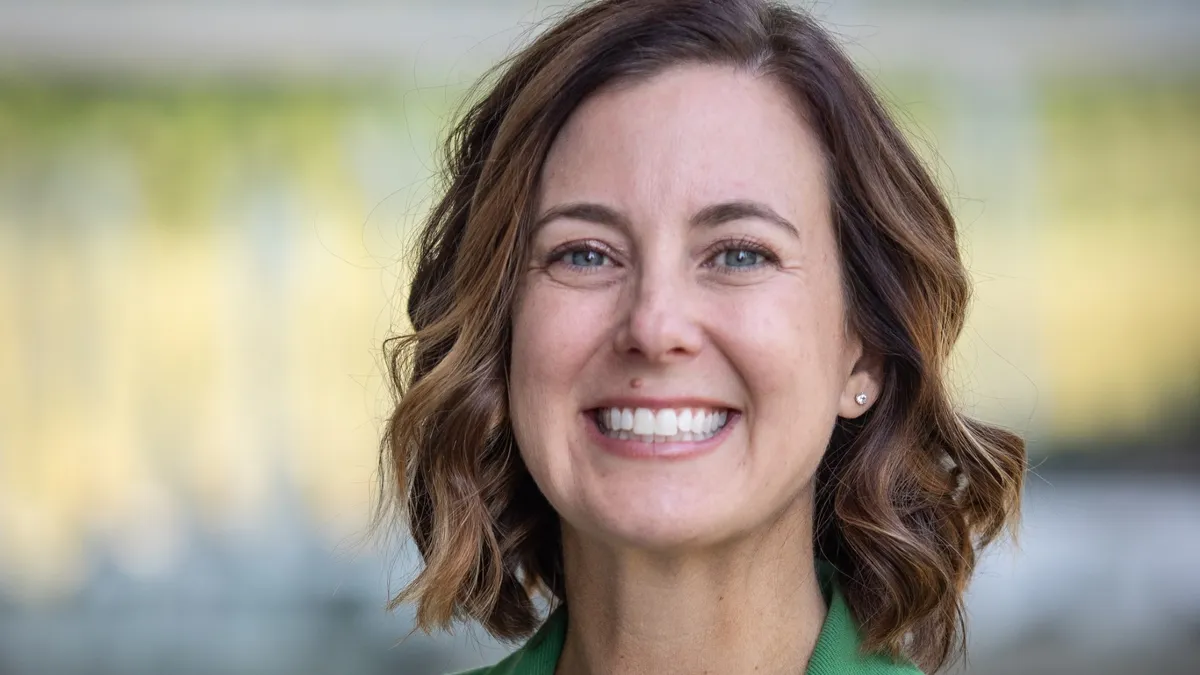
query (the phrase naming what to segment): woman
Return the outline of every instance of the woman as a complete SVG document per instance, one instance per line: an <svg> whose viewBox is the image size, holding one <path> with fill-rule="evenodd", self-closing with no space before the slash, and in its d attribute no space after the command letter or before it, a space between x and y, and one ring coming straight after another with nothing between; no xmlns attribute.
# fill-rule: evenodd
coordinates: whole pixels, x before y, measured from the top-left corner
<svg viewBox="0 0 1200 675"><path fill-rule="evenodd" d="M898 673L939 670L963 649L962 599L978 550L1014 522L1026 458L1020 438L956 412L943 374L963 322L970 290L951 215L934 183L860 75L819 26L798 11L756 0L605 0L578 8L505 64L485 96L466 112L449 142L448 185L423 231L407 309L414 331L386 344L397 403L382 441L382 483L425 559L421 573L392 603L415 601L419 626L428 630L473 618L501 639L533 638L501 664L477 673ZM549 600L550 617L540 622L534 597Z"/></svg>

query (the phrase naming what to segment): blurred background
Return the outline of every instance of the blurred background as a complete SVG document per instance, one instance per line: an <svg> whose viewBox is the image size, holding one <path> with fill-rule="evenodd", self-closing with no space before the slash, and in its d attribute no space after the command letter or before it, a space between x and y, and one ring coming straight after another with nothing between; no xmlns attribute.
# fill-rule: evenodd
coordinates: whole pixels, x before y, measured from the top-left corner
<svg viewBox="0 0 1200 675"><path fill-rule="evenodd" d="M563 10L563 3L471 0L405 1L0 0L0 675L200 673L434 674L495 661L509 649L467 626L453 636L411 635L411 610L385 613L384 604L418 564L404 543L364 545L380 428L389 403L378 347L385 337L404 328L399 303L411 234L435 195L436 146L473 79ZM1028 435L1033 460L1019 547L1006 543L989 553L970 592L971 673L1200 673L1200 39L1200 2L1160 0L926 1L839 0L805 5L830 26L883 91L943 182L959 217L978 294L953 372L963 403L973 414Z"/></svg>

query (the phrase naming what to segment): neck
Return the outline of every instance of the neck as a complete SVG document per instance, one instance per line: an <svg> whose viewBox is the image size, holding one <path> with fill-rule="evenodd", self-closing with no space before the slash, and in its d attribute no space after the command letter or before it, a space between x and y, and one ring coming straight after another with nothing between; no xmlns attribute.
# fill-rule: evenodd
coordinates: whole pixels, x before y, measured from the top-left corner
<svg viewBox="0 0 1200 675"><path fill-rule="evenodd" d="M799 502L764 531L732 542L699 550L656 551L630 550L599 543L562 524L567 603L569 610L567 635L557 672L584 675L642 673L745 673L792 675L805 672L827 611L816 576L812 546L812 497Z"/></svg>

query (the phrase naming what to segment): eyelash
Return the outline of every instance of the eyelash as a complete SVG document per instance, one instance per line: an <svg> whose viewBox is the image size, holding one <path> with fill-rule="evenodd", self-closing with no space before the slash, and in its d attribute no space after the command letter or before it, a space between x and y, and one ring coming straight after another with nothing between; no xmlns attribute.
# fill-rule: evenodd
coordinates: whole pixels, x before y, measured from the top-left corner
<svg viewBox="0 0 1200 675"><path fill-rule="evenodd" d="M705 266L722 268L721 273L734 274L757 270L766 265L778 265L778 258L764 245L746 236L734 239L726 239L717 242L708 249ZM614 256L604 244L594 239L580 242L571 242L559 247L549 254L547 264L564 264L580 273L591 273L599 270L602 266L577 265L562 261L564 257L577 252L594 252L606 257L611 261ZM763 263L745 267L735 267L713 264L712 262L718 255L729 251L746 251L762 256Z"/></svg>

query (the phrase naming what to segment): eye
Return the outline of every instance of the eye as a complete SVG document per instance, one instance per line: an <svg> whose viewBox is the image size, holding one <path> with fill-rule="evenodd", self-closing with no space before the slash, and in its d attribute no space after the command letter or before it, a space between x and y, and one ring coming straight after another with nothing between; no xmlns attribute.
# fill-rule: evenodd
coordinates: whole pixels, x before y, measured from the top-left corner
<svg viewBox="0 0 1200 675"><path fill-rule="evenodd" d="M599 242L587 241L577 241L564 244L548 254L545 259L548 266L556 267L561 270L579 273L599 272L603 269L619 266L614 258L608 251L607 247Z"/></svg>
<svg viewBox="0 0 1200 675"><path fill-rule="evenodd" d="M765 256L761 253L754 250L743 248L730 248L719 253L717 257L724 266L735 268L740 268L753 267L762 264L765 260Z"/></svg>
<svg viewBox="0 0 1200 675"><path fill-rule="evenodd" d="M608 258L605 254L594 249L588 248L580 248L564 252L560 258L560 260L574 267L599 267L604 265Z"/></svg>
<svg viewBox="0 0 1200 675"><path fill-rule="evenodd" d="M747 239L720 242L715 248L715 252L708 260L705 266L716 267L718 272L733 273L755 271L778 262L778 258L774 255L764 246Z"/></svg>

